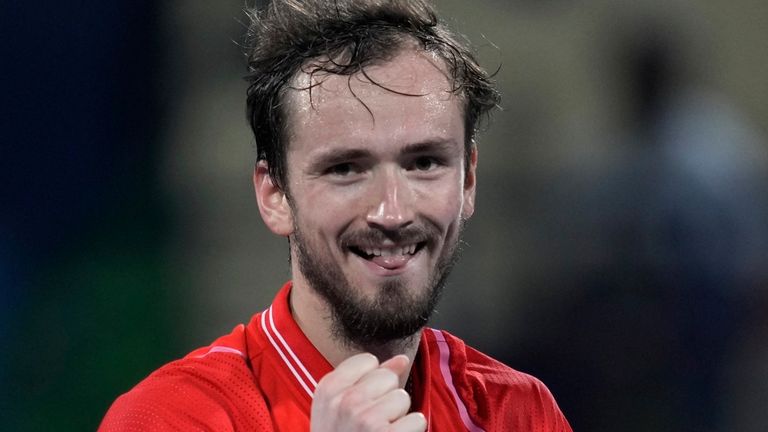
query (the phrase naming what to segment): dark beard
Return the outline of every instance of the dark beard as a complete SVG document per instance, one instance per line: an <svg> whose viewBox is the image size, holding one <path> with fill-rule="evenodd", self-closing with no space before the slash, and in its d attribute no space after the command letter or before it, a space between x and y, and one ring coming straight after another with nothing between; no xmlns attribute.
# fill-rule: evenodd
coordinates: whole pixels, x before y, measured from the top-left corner
<svg viewBox="0 0 768 432"><path fill-rule="evenodd" d="M365 298L356 287L350 285L337 263L324 261L319 253L313 251L299 229L295 227L291 243L295 251L301 271L312 289L323 297L330 307L333 334L336 339L350 347L374 353L393 343L406 343L427 324L440 298L447 278L457 259L458 251L458 238L440 258L428 282L428 286L416 289L414 294L410 293L401 280L396 279L384 283L373 299ZM397 238L417 238L434 239L440 232L435 228L430 227L419 230L414 228L410 233L398 234ZM368 231L364 233L355 233L346 237L357 238L364 236L370 238L379 238L385 235L378 231Z"/></svg>

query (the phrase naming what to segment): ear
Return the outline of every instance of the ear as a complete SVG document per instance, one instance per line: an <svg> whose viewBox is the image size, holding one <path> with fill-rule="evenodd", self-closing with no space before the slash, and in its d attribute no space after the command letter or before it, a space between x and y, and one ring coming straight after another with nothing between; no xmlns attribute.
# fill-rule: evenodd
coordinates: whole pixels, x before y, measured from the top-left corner
<svg viewBox="0 0 768 432"><path fill-rule="evenodd" d="M274 182L269 174L267 163L264 160L257 162L254 171L253 180L256 198L261 216L264 222L271 231L276 234L282 236L287 236L293 233L293 221L292 210L288 202L288 198L282 189Z"/></svg>
<svg viewBox="0 0 768 432"><path fill-rule="evenodd" d="M475 207L476 187L476 179L477 159L478 155L477 150L477 146L473 143L467 166L467 170L465 174L463 196L464 194L464 201L462 209L462 216L465 220L470 218L474 212Z"/></svg>

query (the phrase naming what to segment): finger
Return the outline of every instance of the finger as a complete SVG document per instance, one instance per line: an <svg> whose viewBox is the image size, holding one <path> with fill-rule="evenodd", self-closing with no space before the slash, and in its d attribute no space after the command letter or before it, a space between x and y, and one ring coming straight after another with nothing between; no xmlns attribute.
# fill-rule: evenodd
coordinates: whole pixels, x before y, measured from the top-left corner
<svg viewBox="0 0 768 432"><path fill-rule="evenodd" d="M368 373L359 380L354 386L351 387L346 391L356 393L353 397L357 397L363 400L373 401L381 397L387 393L399 387L399 378L395 373L388 369L382 368L378 368Z"/></svg>
<svg viewBox="0 0 768 432"><path fill-rule="evenodd" d="M338 365L334 371L322 378L318 384L318 389L329 394L335 394L340 392L353 385L368 373L376 369L379 365L378 360L374 355L367 353L361 353L353 356L345 360Z"/></svg>
<svg viewBox="0 0 768 432"><path fill-rule="evenodd" d="M407 414L411 404L411 398L405 390L401 389L396 389L385 394L372 405L362 414L374 418L376 424L383 423L387 423L395 421Z"/></svg>
<svg viewBox="0 0 768 432"><path fill-rule="evenodd" d="M380 366L380 368L385 368L390 370L399 376L404 375L408 370L410 363L410 359L405 355L401 354L395 356L384 362Z"/></svg>
<svg viewBox="0 0 768 432"><path fill-rule="evenodd" d="M423 414L419 412L415 412L407 415L392 423L388 431L393 432L425 432L427 427L427 421Z"/></svg>

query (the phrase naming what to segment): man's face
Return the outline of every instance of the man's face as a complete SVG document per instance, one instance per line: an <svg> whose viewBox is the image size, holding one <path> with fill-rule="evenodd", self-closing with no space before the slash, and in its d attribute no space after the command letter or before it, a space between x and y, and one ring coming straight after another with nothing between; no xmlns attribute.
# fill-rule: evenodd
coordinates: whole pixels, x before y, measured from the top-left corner
<svg viewBox="0 0 768 432"><path fill-rule="evenodd" d="M425 324L435 305L441 285L451 266L463 220L473 214L476 158L473 152L468 171L464 169L464 126L461 102L451 91L440 62L427 53L406 50L387 63L366 68L367 78L360 73L351 77L334 75L298 76L298 89L313 85L312 91L294 90L288 97L287 189L293 225L291 237L294 285L306 284L329 303L338 337L359 346L382 343L412 335Z"/></svg>

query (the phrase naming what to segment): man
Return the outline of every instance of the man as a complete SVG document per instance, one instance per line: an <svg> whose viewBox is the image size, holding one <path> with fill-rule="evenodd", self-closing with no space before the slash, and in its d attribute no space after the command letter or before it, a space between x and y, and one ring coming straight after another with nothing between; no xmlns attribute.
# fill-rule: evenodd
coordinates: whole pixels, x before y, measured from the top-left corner
<svg viewBox="0 0 768 432"><path fill-rule="evenodd" d="M479 118L497 104L498 95L467 49L438 22L431 6L420 1L366 1L274 0L266 10L252 14L248 113L259 151L253 182L262 219L272 232L288 238L293 281L283 286L271 307L212 344L158 370L114 403L101 425L103 431L169 430L348 431L571 431L547 388L534 378L511 369L474 350L449 333L425 328L455 258L461 227L474 211L477 153L473 139Z"/></svg>

